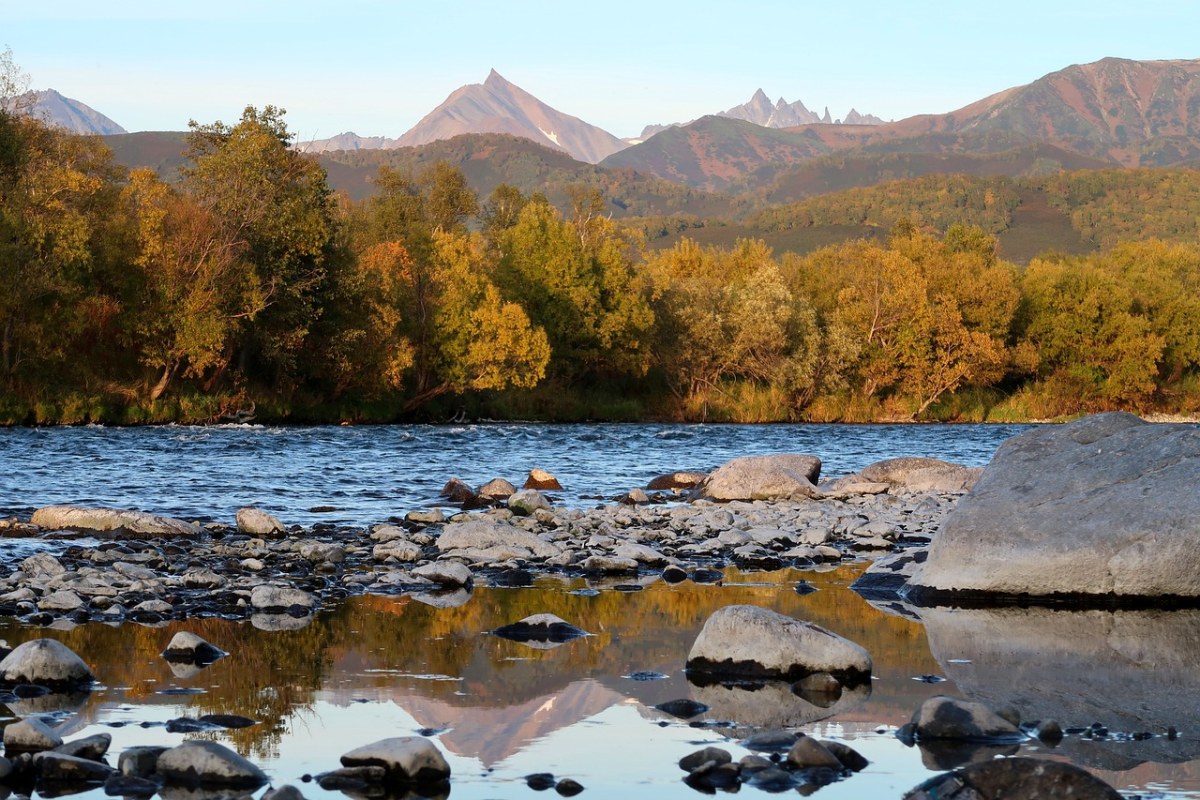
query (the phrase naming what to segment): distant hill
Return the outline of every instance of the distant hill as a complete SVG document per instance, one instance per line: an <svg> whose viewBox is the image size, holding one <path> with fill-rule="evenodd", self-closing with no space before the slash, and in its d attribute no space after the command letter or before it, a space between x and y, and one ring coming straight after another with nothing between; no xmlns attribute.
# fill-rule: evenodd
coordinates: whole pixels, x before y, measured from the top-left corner
<svg viewBox="0 0 1200 800"><path fill-rule="evenodd" d="M701 188L727 190L756 188L776 179L783 171L808 159L852 150L861 155L896 153L930 153L979 155L981 146L989 152L1047 146L1094 163L1126 167L1179 165L1200 159L1200 60L1142 61L1108 58L1095 63L1068 67L1024 86L1006 90L947 114L919 116L880 125L809 125L763 134L750 128L718 127L709 116L682 128L668 130L608 158L603 165L628 167Z"/></svg>
<svg viewBox="0 0 1200 800"><path fill-rule="evenodd" d="M18 107L28 107L29 115L42 120L50 125L79 134L92 134L105 135L125 133L125 129L108 117L79 101L66 97L55 90L49 89L40 91L29 92L17 99Z"/></svg>
<svg viewBox="0 0 1200 800"><path fill-rule="evenodd" d="M380 136L362 137L352 132L344 132L333 137L296 143L295 148L302 152L316 153L332 151L371 149L384 149L398 146L395 139Z"/></svg>
<svg viewBox="0 0 1200 800"><path fill-rule="evenodd" d="M789 103L781 96L774 104L760 87L748 102L712 115L750 122L764 127L777 128L788 128L811 124L835 124L827 106L823 116L811 111L800 101ZM862 114L852 108L841 122L851 125L873 125L884 124L884 120L870 114ZM680 127L689 123L650 124L643 129L640 140L644 141L670 127Z"/></svg>
<svg viewBox="0 0 1200 800"><path fill-rule="evenodd" d="M579 161L596 163L627 146L624 142L611 134L576 117L565 114L547 105L492 70L483 84L469 84L456 90L441 104L396 141L397 146L417 146L467 133L503 133L523 137L564 151Z"/></svg>

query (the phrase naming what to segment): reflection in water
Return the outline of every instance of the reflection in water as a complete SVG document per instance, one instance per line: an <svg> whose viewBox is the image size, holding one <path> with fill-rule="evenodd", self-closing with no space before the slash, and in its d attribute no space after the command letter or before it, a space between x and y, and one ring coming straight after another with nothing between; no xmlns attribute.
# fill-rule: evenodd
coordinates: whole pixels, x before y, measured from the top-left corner
<svg viewBox="0 0 1200 800"><path fill-rule="evenodd" d="M86 659L103 683L57 723L73 736L107 731L114 736L113 755L132 745L179 743L184 737L161 728L168 719L212 713L239 714L260 721L255 727L208 733L261 763L277 785L336 767L342 752L377 739L420 732L433 736L452 763L454 798L530 796L522 776L542 770L577 779L598 796L692 797L674 763L704 743L730 748L740 758L739 737L761 727L798 726L810 734L847 740L873 763L866 771L821 791L822 798L899 797L951 757L905 748L891 734L931 694L956 694L954 681L930 686L912 677L944 673L973 695L1019 680L1032 717L1079 681L1045 674L1081 670L1064 653L1091 641L1093 664L1124 659L1149 671L1111 679L1140 682L1137 695L1088 673L1084 681L1099 712L1123 695L1148 704L1157 692L1145 687L1147 673L1188 689L1189 648L1170 644L1172 625L1191 630L1185 617L1131 617L1088 629L1082 622L1021 644L1011 631L1042 630L1037 618L997 621L967 612L934 612L929 625L938 661L931 655L920 623L876 611L846 588L863 566L849 565L832 572L728 573L725 585L651 583L641 592L578 593L588 583L544 578L526 589L477 588L463 605L441 608L403 597L358 596L316 615L297 630L210 619L157 627L89 625L52 633L10 621L0 622L0 637L13 644L43 635L58 637ZM754 690L691 686L682 672L687 652L707 617L719 607L748 602L820 624L868 648L875 666L872 685L815 703L782 684ZM483 633L544 611L593 633L545 651ZM177 676L159 654L177 630L190 630L231 654L204 670ZM1158 784L1172 779L1181 796L1200 797L1200 784L1186 765L1167 772L1101 775L1119 786ZM693 721L676 720L652 707L687 697L712 707ZM307 783L302 790L312 800L340 797ZM802 577L821 590L802 597L791 588ZM1115 753L1124 745L1180 745L1161 741L1110 743ZM1196 716L1181 713L1172 723L1184 730ZM660 680L634 680L638 673L662 673ZM1041 686L1047 698L1028 693L1028 686ZM1068 738L1077 749L1095 744ZM1020 664L1043 664L1025 674Z"/></svg>
<svg viewBox="0 0 1200 800"><path fill-rule="evenodd" d="M963 693L995 708L1014 706L1026 720L1054 719L1064 726L1088 727L1097 722L1109 728L1109 736L1082 740L1071 736L1059 748L1080 764L1108 770L1126 770L1144 761L1165 762L1192 761L1200 754L1200 610L1150 611L1078 611L1010 608L981 610L924 608L919 611L926 624L931 650ZM1165 736L1171 726L1181 732L1178 741Z"/></svg>

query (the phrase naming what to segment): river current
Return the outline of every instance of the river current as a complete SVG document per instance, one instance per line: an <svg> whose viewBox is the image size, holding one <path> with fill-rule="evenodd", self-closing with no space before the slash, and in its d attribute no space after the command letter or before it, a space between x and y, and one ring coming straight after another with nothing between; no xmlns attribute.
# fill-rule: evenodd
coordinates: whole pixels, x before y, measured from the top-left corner
<svg viewBox="0 0 1200 800"><path fill-rule="evenodd" d="M823 460L822 476L839 476L892 456L926 456L974 466L986 464L1001 441L1028 427L1019 425L715 425L494 423L453 426L422 425L281 427L253 425L116 428L97 427L16 428L0 430L0 515L27 514L39 506L63 503L136 509L190 519L230 521L238 507L254 504L279 516L287 524L368 525L438 502L438 492L448 479L456 476L475 486L499 476L520 485L532 467L553 472L565 489L555 497L560 504L581 506L625 493L661 473L678 470L710 470L737 456L784 452L817 455Z"/></svg>

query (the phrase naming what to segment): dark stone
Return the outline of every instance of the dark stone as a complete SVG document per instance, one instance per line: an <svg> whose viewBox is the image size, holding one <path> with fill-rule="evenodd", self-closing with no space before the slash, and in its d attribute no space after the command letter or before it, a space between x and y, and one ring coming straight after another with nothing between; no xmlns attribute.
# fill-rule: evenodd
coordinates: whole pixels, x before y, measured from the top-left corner
<svg viewBox="0 0 1200 800"><path fill-rule="evenodd" d="M818 591L816 587L814 587L806 581L801 580L795 585L794 589L798 595L806 595Z"/></svg>
<svg viewBox="0 0 1200 800"><path fill-rule="evenodd" d="M869 761L857 751L844 743L836 741L822 740L821 744L840 761L845 768L857 773L869 765Z"/></svg>
<svg viewBox="0 0 1200 800"><path fill-rule="evenodd" d="M533 574L527 570L521 569L513 568L499 572L491 577L490 582L493 586L517 588L531 586L534 578Z"/></svg>
<svg viewBox="0 0 1200 800"><path fill-rule="evenodd" d="M710 707L706 705L687 698L683 698L665 702L654 706L659 710L681 719L690 719L708 711Z"/></svg>
<svg viewBox="0 0 1200 800"><path fill-rule="evenodd" d="M586 631L550 615L539 614L493 630L491 634L519 642L534 641L564 642L587 635Z"/></svg>
<svg viewBox="0 0 1200 800"><path fill-rule="evenodd" d="M555 789L558 794L565 797L575 796L584 791L584 787L575 780L568 778L564 778L555 785Z"/></svg>
<svg viewBox="0 0 1200 800"><path fill-rule="evenodd" d="M785 730L772 730L757 733L742 741L742 746L750 750L759 752L782 753L789 751L797 742L798 737L795 733Z"/></svg>
<svg viewBox="0 0 1200 800"><path fill-rule="evenodd" d="M665 568L661 574L664 581L671 584L679 583L687 579L688 575L686 571L680 567L675 565L670 565Z"/></svg>
<svg viewBox="0 0 1200 800"><path fill-rule="evenodd" d="M635 671L623 676L628 679L641 682L667 679L669 676L663 673L654 671Z"/></svg>
<svg viewBox="0 0 1200 800"><path fill-rule="evenodd" d="M1053 720L1044 720L1037 725L1036 734L1039 740L1050 746L1055 746L1061 742L1064 736L1063 731L1059 723Z"/></svg>
<svg viewBox="0 0 1200 800"><path fill-rule="evenodd" d="M1115 789L1084 770L1070 764L1027 757L1013 757L1001 759L992 759L937 776L919 785L904 796L905 800L1008 800L1012 798L1049 798L1077 800L1120 800L1121 796Z"/></svg>
<svg viewBox="0 0 1200 800"><path fill-rule="evenodd" d="M257 721L240 715L224 714L205 714L197 719L202 722L228 729L239 729L249 727L257 724Z"/></svg>
<svg viewBox="0 0 1200 800"><path fill-rule="evenodd" d="M160 784L153 780L147 778L117 773L113 773L106 780L104 786L105 794L109 796L136 797L150 798L160 790Z"/></svg>
<svg viewBox="0 0 1200 800"><path fill-rule="evenodd" d="M711 762L718 765L732 762L732 755L724 749L710 746L694 752L685 756L678 762L681 769L687 772L692 773L705 764Z"/></svg>
<svg viewBox="0 0 1200 800"><path fill-rule="evenodd" d="M769 793L780 793L792 790L797 786L796 778L789 772L775 766L753 772L746 779L747 783L756 788Z"/></svg>
<svg viewBox="0 0 1200 800"><path fill-rule="evenodd" d="M714 583L722 581L724 577L723 573L719 570L704 568L699 568L690 572L689 576L694 583Z"/></svg>
<svg viewBox="0 0 1200 800"><path fill-rule="evenodd" d="M536 773L525 776L526 783L528 787L536 791L543 791L555 786L555 779L552 773Z"/></svg>

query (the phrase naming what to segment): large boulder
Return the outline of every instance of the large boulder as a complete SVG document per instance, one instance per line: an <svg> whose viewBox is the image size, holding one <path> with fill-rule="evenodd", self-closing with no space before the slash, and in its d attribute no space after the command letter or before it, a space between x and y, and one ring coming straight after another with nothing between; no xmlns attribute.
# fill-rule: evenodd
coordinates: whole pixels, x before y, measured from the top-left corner
<svg viewBox="0 0 1200 800"><path fill-rule="evenodd" d="M197 635L186 631L180 631L175 634L161 655L168 661L179 663L187 663L207 665L220 659L228 654Z"/></svg>
<svg viewBox="0 0 1200 800"><path fill-rule="evenodd" d="M346 767L381 766L385 769L388 782L411 783L434 783L446 780L450 777L451 769L445 758L434 743L422 737L411 736L390 738L360 747L341 756L341 763Z"/></svg>
<svg viewBox="0 0 1200 800"><path fill-rule="evenodd" d="M90 508L67 505L46 506L36 510L31 517L31 523L41 528L51 530L85 530L97 532L124 531L143 536L184 537L199 536L202 532L201 527L176 519L137 511L102 508Z"/></svg>
<svg viewBox="0 0 1200 800"><path fill-rule="evenodd" d="M259 536L271 535L286 532L286 528L280 520L267 512L257 508L249 507L242 507L236 513L236 525L239 532L250 535Z"/></svg>
<svg viewBox="0 0 1200 800"><path fill-rule="evenodd" d="M862 647L819 626L752 605L731 605L718 610L709 617L689 652L686 667L690 680L757 679L779 679L793 682L815 673L828 673L847 686L854 686L870 680L872 664L869 654Z"/></svg>
<svg viewBox="0 0 1200 800"><path fill-rule="evenodd" d="M216 742L204 740L191 740L162 752L156 763L156 772L170 783L210 787L258 788L269 780L261 769L232 750Z"/></svg>
<svg viewBox="0 0 1200 800"><path fill-rule="evenodd" d="M319 601L315 596L303 590L288 586L278 586L267 584L261 584L254 587L251 592L250 604L254 610L281 613L297 607L310 611L318 605Z"/></svg>
<svg viewBox="0 0 1200 800"><path fill-rule="evenodd" d="M965 466L933 458L903 457L877 462L863 469L858 475L863 482L887 484L892 491L921 492L964 492L970 490L982 474L982 468Z"/></svg>
<svg viewBox="0 0 1200 800"><path fill-rule="evenodd" d="M942 696L935 696L927 699L915 712L911 721L915 734L922 739L949 739L979 742L992 741L1020 741L1026 737L1011 721L1002 717L985 704Z"/></svg>
<svg viewBox="0 0 1200 800"><path fill-rule="evenodd" d="M1104 413L1059 426L1040 426L1004 442L981 478L946 518L924 564L915 573L909 596L924 603L965 592L981 597L1014 595L1117 598L1170 596L1200 598L1200 549L1195 546L1200 520L1200 427L1184 424L1149 424L1127 413Z"/></svg>
<svg viewBox="0 0 1200 800"><path fill-rule="evenodd" d="M0 684L36 684L65 690L89 687L96 680L91 670L78 655L65 645L55 639L34 639L17 646L0 661Z"/></svg>
<svg viewBox="0 0 1200 800"><path fill-rule="evenodd" d="M798 500L820 498L820 493L815 485L820 473L821 461L815 456L795 454L778 454L736 458L721 466L700 483L695 492L701 496L715 501Z"/></svg>
<svg viewBox="0 0 1200 800"><path fill-rule="evenodd" d="M495 547L509 548L519 551L527 551L527 555L540 559L551 558L561 553L560 548L528 531L511 524L480 519L446 524L436 541L437 548L443 552L454 550L484 550Z"/></svg>
<svg viewBox="0 0 1200 800"><path fill-rule="evenodd" d="M1010 800L1014 798L1054 798L1058 800L1120 800L1121 796L1115 789L1084 770L1070 764L1027 757L1014 757L984 761L931 778L904 795L904 800Z"/></svg>

